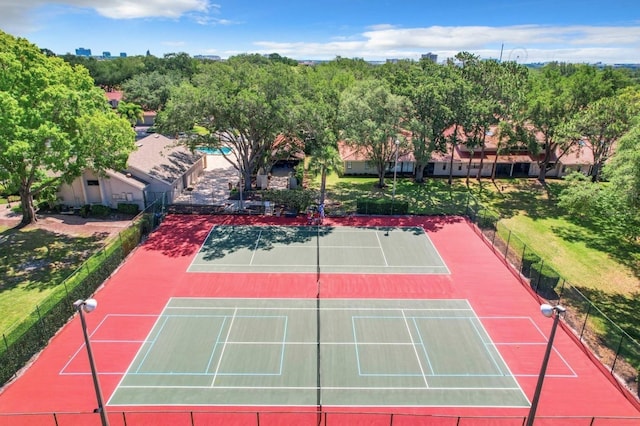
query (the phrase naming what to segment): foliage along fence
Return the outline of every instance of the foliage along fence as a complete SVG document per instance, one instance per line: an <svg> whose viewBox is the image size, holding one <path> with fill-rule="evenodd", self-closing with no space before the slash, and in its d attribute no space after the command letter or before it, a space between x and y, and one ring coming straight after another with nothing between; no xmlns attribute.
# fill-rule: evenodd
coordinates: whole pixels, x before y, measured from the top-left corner
<svg viewBox="0 0 640 426"><path fill-rule="evenodd" d="M495 213L483 208L469 208L466 215L478 227L476 228L491 246L496 254L503 258L506 262L518 275L522 284L528 286L540 300L564 306L567 310L562 319L583 345L585 345L610 374L636 398L640 396L639 380L640 368L640 344L613 321L574 285L563 278L550 265L500 222L500 218Z"/></svg>
<svg viewBox="0 0 640 426"><path fill-rule="evenodd" d="M156 202L135 217L130 226L122 231L116 236L106 241L104 246L95 253L59 285L53 293L34 308L26 319L3 333L0 345L0 383L3 384L10 380L33 356L46 346L48 342L55 334L74 314L73 302L79 299L86 299L112 274L130 252L138 245L141 240L161 223L164 207L161 202Z"/></svg>

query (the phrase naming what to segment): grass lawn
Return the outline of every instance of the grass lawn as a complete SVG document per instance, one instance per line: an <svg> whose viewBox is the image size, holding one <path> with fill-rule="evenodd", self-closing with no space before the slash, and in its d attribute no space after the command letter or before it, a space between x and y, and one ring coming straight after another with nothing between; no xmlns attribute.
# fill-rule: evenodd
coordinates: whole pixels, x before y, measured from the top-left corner
<svg viewBox="0 0 640 426"><path fill-rule="evenodd" d="M101 246L102 239L94 237L71 237L39 229L20 230L0 228L0 274L1 278L0 287L0 332L4 333L14 325L28 316L30 312L57 288L64 278L68 277L79 265Z"/></svg>

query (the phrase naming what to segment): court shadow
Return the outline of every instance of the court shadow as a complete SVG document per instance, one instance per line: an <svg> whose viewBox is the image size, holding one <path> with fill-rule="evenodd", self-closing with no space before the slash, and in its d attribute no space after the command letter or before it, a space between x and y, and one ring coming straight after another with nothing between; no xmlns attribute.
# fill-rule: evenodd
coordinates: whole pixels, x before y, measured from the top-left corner
<svg viewBox="0 0 640 426"><path fill-rule="evenodd" d="M283 226L264 226L258 227L242 225L238 226L216 226L201 249L204 260L211 260L221 258L229 254L243 249L252 250L259 249L265 251L272 250L277 246L308 243L323 235L333 232L331 227Z"/></svg>

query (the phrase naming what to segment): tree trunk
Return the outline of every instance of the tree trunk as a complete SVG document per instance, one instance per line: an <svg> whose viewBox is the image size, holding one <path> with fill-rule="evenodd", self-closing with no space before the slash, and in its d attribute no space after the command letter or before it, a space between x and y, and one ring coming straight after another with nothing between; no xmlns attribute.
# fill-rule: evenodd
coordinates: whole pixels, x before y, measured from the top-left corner
<svg viewBox="0 0 640 426"><path fill-rule="evenodd" d="M453 165L453 159L455 147L455 144L452 144L451 149L451 153L449 165L449 171L448 184L451 185L452 185L452 181Z"/></svg>
<svg viewBox="0 0 640 426"><path fill-rule="evenodd" d="M493 181L495 180L496 176L497 164L498 160L498 156L499 148L498 151L496 153L495 158L492 164L491 179Z"/></svg>
<svg viewBox="0 0 640 426"><path fill-rule="evenodd" d="M325 200L326 182L327 175L326 171L326 167L322 167L321 177L320 198L320 204L324 204Z"/></svg>
<svg viewBox="0 0 640 426"><path fill-rule="evenodd" d="M415 175L415 181L418 183L424 183L424 171L425 165L421 163L417 163L419 164L416 164Z"/></svg>
<svg viewBox="0 0 640 426"><path fill-rule="evenodd" d="M545 183L546 174L549 161L551 154L551 145L552 145L548 140L545 147L545 155L541 165L539 174L538 179L541 183Z"/></svg>
<svg viewBox="0 0 640 426"><path fill-rule="evenodd" d="M481 180L484 163L484 159L486 144L486 140L485 142L486 136L486 132L485 132L482 137L482 143L481 147L480 160L479 167L477 175L477 180Z"/></svg>
<svg viewBox="0 0 640 426"><path fill-rule="evenodd" d="M37 219L33 202L33 197L31 193L27 187L21 186L19 190L20 197L21 201L21 206L23 217L22 216L21 226L24 226L36 223Z"/></svg>
<svg viewBox="0 0 640 426"><path fill-rule="evenodd" d="M472 161L474 156L474 152L475 151L471 150L469 159L467 167L466 184L468 187L469 183L472 166Z"/></svg>

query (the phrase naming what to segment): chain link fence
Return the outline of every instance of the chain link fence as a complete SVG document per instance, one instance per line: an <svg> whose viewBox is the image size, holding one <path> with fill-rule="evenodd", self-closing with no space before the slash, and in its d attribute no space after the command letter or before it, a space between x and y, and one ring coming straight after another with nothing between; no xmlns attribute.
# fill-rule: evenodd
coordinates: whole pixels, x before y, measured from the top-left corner
<svg viewBox="0 0 640 426"><path fill-rule="evenodd" d="M638 385L640 362L640 344L613 321L575 285L567 281L549 265L548 261L537 254L501 222L497 214L487 209L470 207L466 215L476 226L477 230L490 245L496 254L503 258L519 277L522 284L526 286L543 302L563 305L567 310L562 318L564 322L607 370L623 386L637 399L640 395L640 390Z"/></svg>
<svg viewBox="0 0 640 426"><path fill-rule="evenodd" d="M129 253L139 244L141 240L159 225L164 216L164 207L162 202L155 202L133 219L130 226L122 231L116 236L106 241L104 245L68 277L59 284L54 292L33 309L27 318L4 332L0 344L0 383L5 383L15 377L18 371L36 354L46 346L48 342L55 334L74 314L73 302L79 299L86 299L113 273Z"/></svg>
<svg viewBox="0 0 640 426"><path fill-rule="evenodd" d="M296 411L281 412L277 411L217 411L110 411L108 415L109 425L115 426L169 425L176 426L224 425L228 424L248 426L272 426L285 424L292 425L325 426L363 424L396 426L411 425L449 426L476 426L481 425L504 426L523 426L527 418L523 416L465 416L370 412ZM75 426L79 424L99 424L99 413L41 413L39 414L23 414L18 422L16 415L0 415L0 425L35 424L42 426ZM638 425L638 417L580 417L560 416L554 417L536 416L536 424L548 426L632 426Z"/></svg>

